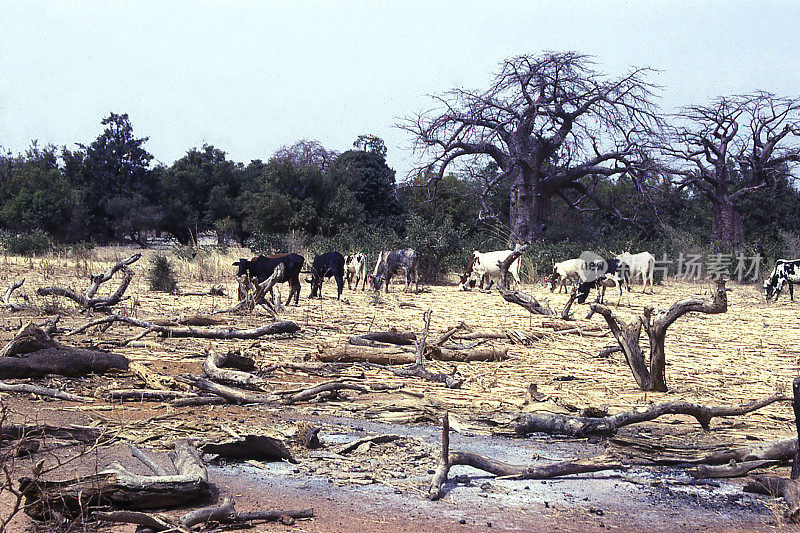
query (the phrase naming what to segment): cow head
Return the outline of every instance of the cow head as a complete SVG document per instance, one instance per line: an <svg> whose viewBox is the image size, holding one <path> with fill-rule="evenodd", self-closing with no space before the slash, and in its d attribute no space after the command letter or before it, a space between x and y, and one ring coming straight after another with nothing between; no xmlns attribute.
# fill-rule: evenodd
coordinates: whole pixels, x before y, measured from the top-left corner
<svg viewBox="0 0 800 533"><path fill-rule="evenodd" d="M370 275L369 278L369 283L373 290L380 291L382 283L383 283L383 276L381 275Z"/></svg>
<svg viewBox="0 0 800 533"><path fill-rule="evenodd" d="M236 277L240 277L246 274L248 274L250 266L250 261L244 258L240 258L239 260L233 263L233 266L237 266L238 270L236 276Z"/></svg>
<svg viewBox="0 0 800 533"><path fill-rule="evenodd" d="M552 277L550 283L551 283L550 292L554 292L554 290L560 277L560 276L558 272L558 268L554 266L553 268L553 272Z"/></svg>
<svg viewBox="0 0 800 533"><path fill-rule="evenodd" d="M310 298L321 296L322 277L318 275L316 271L312 268L310 273L311 275L305 281L311 285L311 289Z"/></svg>
<svg viewBox="0 0 800 533"><path fill-rule="evenodd" d="M778 283L777 276L774 276L766 280L765 280L763 285L764 289L765 297L766 301L770 301L774 297L776 300L780 291L780 287Z"/></svg>

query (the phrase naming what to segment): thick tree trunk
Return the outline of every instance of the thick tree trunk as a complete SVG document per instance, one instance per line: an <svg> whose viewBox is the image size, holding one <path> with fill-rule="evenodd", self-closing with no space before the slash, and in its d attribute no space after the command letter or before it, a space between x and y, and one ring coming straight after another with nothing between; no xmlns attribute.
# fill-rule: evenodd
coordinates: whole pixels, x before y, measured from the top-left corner
<svg viewBox="0 0 800 533"><path fill-rule="evenodd" d="M713 216L713 233L716 240L727 247L733 249L741 245L744 239L744 231L740 213L733 204L730 199L726 197L720 203L712 202Z"/></svg>
<svg viewBox="0 0 800 533"><path fill-rule="evenodd" d="M511 174L510 193L510 217L511 237L518 242L525 242L532 243L544 239L551 201L551 195L544 192L538 174L532 171L526 172L521 170Z"/></svg>

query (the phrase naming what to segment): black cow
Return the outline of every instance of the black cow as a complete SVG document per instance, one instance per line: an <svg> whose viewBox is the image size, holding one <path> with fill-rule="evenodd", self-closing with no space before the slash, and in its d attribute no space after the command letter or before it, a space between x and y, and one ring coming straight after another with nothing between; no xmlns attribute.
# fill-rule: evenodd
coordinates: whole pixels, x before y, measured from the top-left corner
<svg viewBox="0 0 800 533"><path fill-rule="evenodd" d="M344 268L345 260L343 255L338 252L330 252L324 254L315 256L312 264L310 281L311 285L311 291L310 298L318 297L322 299L322 286L324 278L328 278L333 277L336 281L338 292L337 299L340 299L343 290L344 282Z"/></svg>
<svg viewBox="0 0 800 533"><path fill-rule="evenodd" d="M592 288L597 288L600 293L598 301L603 303L606 288L616 286L619 288L620 294L617 305L621 302L623 284L627 285L629 281L630 269L627 264L616 259L610 259L605 261L604 267L596 272L596 279L585 281L580 283L576 290L578 295L577 302L582 304L586 301Z"/></svg>
<svg viewBox="0 0 800 533"><path fill-rule="evenodd" d="M289 295L287 299L287 306L291 303L293 295L295 299L295 305L299 305L299 296L301 287L299 279L300 272L304 263L304 257L295 253L289 253L266 256L260 255L249 260L242 258L238 261L232 264L238 267L237 277L247 274L250 278L254 278L258 283L262 282L271 276L278 264L283 264L285 270L283 280L280 282L288 281L290 286Z"/></svg>
<svg viewBox="0 0 800 533"><path fill-rule="evenodd" d="M784 285L788 282L790 297L793 302L793 283L800 283L800 259L790 260L779 259L769 277L765 280L764 285L765 297L767 301L772 299L777 300Z"/></svg>
<svg viewBox="0 0 800 533"><path fill-rule="evenodd" d="M381 252L374 268L373 273L370 277L370 284L374 290L379 291L383 282L386 284L386 291L388 293L391 277L398 274L400 270L404 270L406 275L406 285L405 290L410 290L412 279L416 284L417 293L419 290L419 254L414 250L409 248L407 249Z"/></svg>

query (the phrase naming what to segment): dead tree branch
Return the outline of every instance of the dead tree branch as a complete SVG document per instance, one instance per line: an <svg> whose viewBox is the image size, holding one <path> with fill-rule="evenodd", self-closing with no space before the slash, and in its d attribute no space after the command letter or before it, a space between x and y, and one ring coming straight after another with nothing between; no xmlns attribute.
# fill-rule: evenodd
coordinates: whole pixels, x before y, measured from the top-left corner
<svg viewBox="0 0 800 533"><path fill-rule="evenodd" d="M548 316L553 314L553 311L547 303L542 304L533 297L520 291L514 290L508 290L500 288L499 292L503 299L511 303L514 303L521 306L529 311L530 313L544 315Z"/></svg>
<svg viewBox="0 0 800 533"><path fill-rule="evenodd" d="M405 368L397 369L391 367L370 363L366 363L370 366L388 371L398 376L405 377L417 377L429 381L444 383L449 388L458 388L463 384L464 379L454 372L453 374L433 373L427 370L424 366L424 356L426 345L426 340L429 332L432 309L428 309L423 315L424 321L424 328L417 343L415 361L413 364Z"/></svg>
<svg viewBox="0 0 800 533"><path fill-rule="evenodd" d="M104 274L95 275L90 277L91 284L82 295L71 290L59 287L45 287L37 289L37 294L44 297L49 295L66 297L74 301L84 309L95 310L107 310L121 301L134 275L133 271L127 267L141 258L141 254L135 254L111 266ZM117 271L122 271L123 277L117 290L108 297L100 298L94 297L102 284L109 281Z"/></svg>
<svg viewBox="0 0 800 533"><path fill-rule="evenodd" d="M795 422L797 433L796 441L797 449L793 458L792 470L789 479L764 476L755 476L743 489L744 491L783 497L787 506L785 517L792 522L800 522L800 483L798 479L800 475L800 470L798 466L800 462L800 417L797 416L800 412L800 377L796 377L793 381L793 408L796 418Z"/></svg>
<svg viewBox="0 0 800 533"><path fill-rule="evenodd" d="M240 301L232 307L217 312L220 313L235 313L244 312L249 313L253 311L257 305L263 305L275 318L283 309L279 297L276 297L274 290L274 285L285 281L285 265L279 264L268 278L260 283L252 283L248 276L243 276L237 280L239 284L238 294ZM267 291L270 295L270 299L265 298Z"/></svg>
<svg viewBox="0 0 800 533"><path fill-rule="evenodd" d="M203 367L205 373L209 378L220 381L231 383L251 389L262 390L267 386L266 380L250 373L223 368L227 363L229 358L228 354L218 353L213 350L208 350L208 354L204 362Z"/></svg>
<svg viewBox="0 0 800 533"><path fill-rule="evenodd" d="M245 329L225 328L207 329L203 330L192 327L172 327L159 325L120 315L110 315L89 322L71 331L66 335L74 335L96 326L118 322L122 322L132 326L150 329L163 337L181 338L190 337L213 339L255 339L265 335L288 334L296 333L301 328L292 321L280 321L257 328Z"/></svg>
<svg viewBox="0 0 800 533"><path fill-rule="evenodd" d="M528 248L530 244L517 244L511 254L505 259L496 263L500 270L501 285L500 290L507 290L509 286L509 271L510 265L522 255Z"/></svg>
<svg viewBox="0 0 800 533"><path fill-rule="evenodd" d="M89 507L113 507L125 509L137 509L160 508L182 505L200 500L206 495L209 487L206 467L194 446L183 440L175 442L175 450L169 453L178 474L162 476L139 475L130 472L118 463L112 463L103 471L93 475L61 481L43 481L25 477L20 480L20 490L25 496L25 513L36 519L44 519L56 512L68 517L77 517Z"/></svg>
<svg viewBox="0 0 800 533"><path fill-rule="evenodd" d="M612 313L607 306L597 303L591 304L591 310L600 314L604 317L626 358L628 364L640 389L644 391L655 391L664 392L668 391L665 375L665 338L668 327L684 314L691 312L700 312L710 314L727 312L727 293L724 279L719 279L711 300L695 298L691 298L678 301L665 311L657 311L651 307L645 307L643 316L627 323ZM640 334L643 326L649 338L650 354L650 366L648 370L640 343Z"/></svg>
<svg viewBox="0 0 800 533"><path fill-rule="evenodd" d="M141 512L131 511L97 512L92 515L97 520L112 522L135 524L147 527L155 532L170 531L188 531L194 526L211 522L216 522L234 526L244 526L250 522L280 521L287 525L291 525L295 519L310 518L314 516L313 509L242 512L237 512L234 507L234 501L230 498L225 498L221 504L198 509L185 514L177 522L162 515L155 515Z"/></svg>
<svg viewBox="0 0 800 533"><path fill-rule="evenodd" d="M710 407L684 401L666 402L642 408L625 411L609 416L596 418L553 414L519 414L515 421L515 431L522 435L539 432L554 435L562 435L575 437L606 436L614 434L619 428L633 424L652 420L668 414L679 414L693 416L704 430L709 430L711 420L715 417L737 416L752 412L779 401L787 401L792 399L779 393L763 399L735 406Z"/></svg>
<svg viewBox="0 0 800 533"><path fill-rule="evenodd" d="M24 306L19 306L10 302L13 292L24 284L26 278L21 278L21 279L11 284L6 291L2 298L2 303L7 306L8 306L11 311L18 311L24 309Z"/></svg>
<svg viewBox="0 0 800 533"><path fill-rule="evenodd" d="M17 332L15 336L0 352L0 379L7 379L39 377L49 374L56 374L71 377L77 377L92 373L102 374L111 369L128 369L128 360L124 356L101 351L75 348L61 345L52 339L42 330L32 322L28 322Z"/></svg>
<svg viewBox="0 0 800 533"><path fill-rule="evenodd" d="M26 383L18 384L11 384L0 381L0 392L10 392L17 393L32 394L63 400L77 402L93 402L95 398L86 397L68 393L55 389Z"/></svg>
<svg viewBox="0 0 800 533"><path fill-rule="evenodd" d="M511 465L473 452L457 451L453 452L449 451L449 414L445 413L443 419L442 448L438 464L431 482L428 494L429 499L436 500L442 497L442 487L446 481L450 468L456 465L465 465L485 471L497 476L512 477L519 479L548 479L568 475L624 468L623 464L605 457L598 457L575 461L568 461L535 466L519 465Z"/></svg>

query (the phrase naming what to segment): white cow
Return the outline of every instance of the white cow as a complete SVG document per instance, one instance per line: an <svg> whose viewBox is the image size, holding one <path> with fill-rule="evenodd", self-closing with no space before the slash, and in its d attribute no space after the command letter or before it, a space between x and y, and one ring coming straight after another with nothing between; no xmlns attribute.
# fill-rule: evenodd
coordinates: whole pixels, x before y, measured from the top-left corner
<svg viewBox="0 0 800 533"><path fill-rule="evenodd" d="M643 293L645 292L648 280L650 284L651 292L654 293L653 284L655 261L655 257L648 252L643 252L635 254L625 252L616 256L616 258L619 262L627 264L630 270L630 280L632 281L637 275L641 275L643 286ZM627 289L630 291L630 284Z"/></svg>
<svg viewBox="0 0 800 533"><path fill-rule="evenodd" d="M354 282L355 290L358 290L358 285L360 281L362 285L361 291L365 289L367 267L365 254L359 252L345 256L345 278L347 279L348 289L351 289L351 282Z"/></svg>
<svg viewBox="0 0 800 533"><path fill-rule="evenodd" d="M562 287L565 293L567 292L566 285L567 279L580 279L581 273L587 270L586 260L579 258L575 259L570 259L554 264L553 273L551 280L551 287L550 291L553 292L559 279L561 280L559 290L559 294Z"/></svg>
<svg viewBox="0 0 800 533"><path fill-rule="evenodd" d="M490 278L496 278L501 282L501 274L499 266L499 262L507 259L514 250L502 250L483 253L478 251L474 251L465 273L460 278L460 288L465 291L470 278L477 278L479 281L479 287L483 290L485 281L489 280L488 289L494 281ZM510 264L508 272L514 280L515 288L518 289L521 282L519 277L520 261L519 257Z"/></svg>

